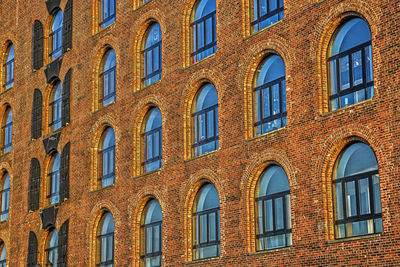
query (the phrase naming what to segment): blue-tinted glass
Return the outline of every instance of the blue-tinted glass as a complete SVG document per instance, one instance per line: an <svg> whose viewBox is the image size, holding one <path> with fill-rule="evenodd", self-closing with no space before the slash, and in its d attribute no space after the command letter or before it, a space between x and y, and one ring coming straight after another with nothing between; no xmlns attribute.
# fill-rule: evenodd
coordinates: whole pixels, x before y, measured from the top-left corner
<svg viewBox="0 0 400 267"><path fill-rule="evenodd" d="M52 34L51 32L52 40L52 58L53 60L61 56L62 52L62 39L63 33L62 35L63 25L63 14L61 10L60 10L56 13L52 26Z"/></svg>
<svg viewBox="0 0 400 267"><path fill-rule="evenodd" d="M280 167L275 165L276 166L271 166L264 174L260 183L258 193L258 197L260 197L272 194L286 191L290 190L289 182L286 174L284 170Z"/></svg>
<svg viewBox="0 0 400 267"><path fill-rule="evenodd" d="M200 0L197 5L194 16L193 33L193 50L195 53L194 58L194 62L202 59L214 53L216 49L216 44L212 45L211 44L216 41L216 25L215 14L206 18L206 16L216 11L216 5L215 0ZM211 47L204 49L208 44ZM203 51L197 51L203 48ZM205 18L203 21L202 18Z"/></svg>
<svg viewBox="0 0 400 267"><path fill-rule="evenodd" d="M349 21L342 26L339 30L336 35L330 52L330 56L333 56L369 41L371 41L371 35L369 27L367 23L362 19L358 18L354 18Z"/></svg>
<svg viewBox="0 0 400 267"><path fill-rule="evenodd" d="M151 26L151 27L146 38L144 56L144 68L145 72L144 74L145 82L145 86L149 85L157 81L161 78L161 31L160 24L156 23Z"/></svg>
<svg viewBox="0 0 400 267"><path fill-rule="evenodd" d="M51 234L51 236L48 247L48 262L52 263L51 264L51 266L57 266L58 254L58 234L56 230L54 229Z"/></svg>
<svg viewBox="0 0 400 267"><path fill-rule="evenodd" d="M194 20L197 20L215 11L216 11L216 4L215 0L201 0L197 6L195 13Z"/></svg>
<svg viewBox="0 0 400 267"><path fill-rule="evenodd" d="M154 199L149 203L149 206L147 210L145 220L145 224L149 224L155 222L161 221L162 219L162 213L160 205L158 201Z"/></svg>
<svg viewBox="0 0 400 267"><path fill-rule="evenodd" d="M9 107L8 112L8 114L6 113L7 114L5 127L4 130L4 135L5 133L4 140L4 153L7 153L11 151L12 145L12 134L13 118L12 111Z"/></svg>
<svg viewBox="0 0 400 267"><path fill-rule="evenodd" d="M2 190L2 194L1 199L2 197L1 208L1 221L4 221L8 219L9 204L10 188L10 180L8 172L5 176L5 180L4 181Z"/></svg>
<svg viewBox="0 0 400 267"><path fill-rule="evenodd" d="M104 64L103 73L103 106L106 106L114 102L115 102L116 82L116 57L115 53L113 49L111 49L107 52L106 57L106 59Z"/></svg>
<svg viewBox="0 0 400 267"><path fill-rule="evenodd" d="M252 24L254 32L256 32L275 23L283 18L284 11L283 10L283 0L253 0L253 12L254 20Z"/></svg>
<svg viewBox="0 0 400 267"><path fill-rule="evenodd" d="M336 178L341 178L358 174L371 171L378 170L378 164L374 153L371 148L367 144L361 143L355 143L348 147L341 156L340 160L337 166L336 173Z"/></svg>
<svg viewBox="0 0 400 267"><path fill-rule="evenodd" d="M156 107L153 109L152 109L149 117L146 123L145 131L147 132L158 128L162 126L162 119L160 110Z"/></svg>
<svg viewBox="0 0 400 267"><path fill-rule="evenodd" d="M102 21L100 26L103 28L108 26L114 22L115 20L116 1L114 0L101 0L102 16Z"/></svg>
<svg viewBox="0 0 400 267"><path fill-rule="evenodd" d="M102 263L108 262L112 262L113 261L114 245L114 221L112 216L110 212L109 212L104 215L105 216L102 227L101 232L102 237L101 238L101 245L100 258ZM113 266L113 262L108 265L100 265L103 266Z"/></svg>
<svg viewBox="0 0 400 267"><path fill-rule="evenodd" d="M104 187L110 185L114 183L115 171L115 135L113 130L110 126L106 131L102 146L102 186Z"/></svg>
<svg viewBox="0 0 400 267"><path fill-rule="evenodd" d="M145 172L153 171L160 168L161 166L162 144L161 140L162 134L162 119L160 110L156 107L151 110L146 123L145 130Z"/></svg>
<svg viewBox="0 0 400 267"><path fill-rule="evenodd" d="M281 57L277 55L272 55L263 63L260 69L257 77L257 81L256 85L257 87L262 85L280 78L285 77L285 66L283 61Z"/></svg>
<svg viewBox="0 0 400 267"><path fill-rule="evenodd" d="M198 212L208 210L219 207L219 198L218 193L215 187L211 184L207 184L207 185L203 187L200 193L197 204L197 208L196 212Z"/></svg>
<svg viewBox="0 0 400 267"><path fill-rule="evenodd" d="M50 204L55 204L59 202L59 190L60 174L59 169L60 171L60 157L58 153L54 155L54 157L51 169L51 175L50 194Z"/></svg>
<svg viewBox="0 0 400 267"><path fill-rule="evenodd" d="M215 88L212 84L208 83L202 88L201 92L198 97L196 104L195 111L196 112L203 110L207 108L218 104L218 97L217 92Z"/></svg>
<svg viewBox="0 0 400 267"><path fill-rule="evenodd" d="M6 267L6 248L5 244L3 244L0 257L0 261L4 262L4 265L3 263L1 264L0 265L2 267Z"/></svg>
<svg viewBox="0 0 400 267"><path fill-rule="evenodd" d="M61 121L62 101L62 86L61 82L58 82L55 87L53 97L53 119L53 131L55 131L60 128L61 128L62 123Z"/></svg>
<svg viewBox="0 0 400 267"><path fill-rule="evenodd" d="M7 89L11 88L14 84L14 57L15 55L14 48L13 44L11 44L8 51L7 60L5 68L6 85L6 89Z"/></svg>

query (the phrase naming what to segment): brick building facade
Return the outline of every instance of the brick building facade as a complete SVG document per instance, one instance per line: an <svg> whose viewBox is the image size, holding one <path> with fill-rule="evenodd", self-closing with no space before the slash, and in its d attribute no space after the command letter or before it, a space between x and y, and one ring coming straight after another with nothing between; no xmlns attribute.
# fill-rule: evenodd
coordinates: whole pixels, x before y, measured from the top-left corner
<svg viewBox="0 0 400 267"><path fill-rule="evenodd" d="M400 1L354 0L284 0L284 17L271 25L256 31L252 25L254 5L252 0L216 0L216 51L197 61L193 55L193 23L195 10L200 1L190 0L160 1L116 0L115 21L107 25L103 24L102 7L97 0L78 1L66 0L31 1L1 0L0 5L1 84L0 115L4 127L8 109L12 110L12 150L6 153L3 146L0 159L3 181L8 173L10 181L8 218L0 221L0 238L7 251L6 266L24 266L35 261L43 267L48 261L49 235L54 228L58 231L58 253L65 256L58 265L65 266L95 266L100 263L99 230L104 223L104 214L111 213L115 224L113 261L115 266L139 266L141 258L143 213L150 200L157 199L162 209L162 261L164 266L204 266L397 265L400 261L400 218L396 212L400 207L399 199L400 177L400 137L400 104L397 94L400 83ZM382 230L337 239L337 208L334 179L338 159L350 145L357 143L368 144L375 154L379 169L379 179L381 214L373 219L382 219ZM357 103L332 110L328 71L329 54L335 34L346 22L358 17L369 25L373 60L373 96ZM256 244L257 224L256 192L259 188L259 179L272 166L280 166L286 174L290 187L291 242L282 247L260 250ZM259 135L255 129L254 88L260 65L272 55L280 55L285 65L287 125ZM196 222L192 219L199 191L208 183L217 189L219 200L220 247L216 257L198 259L193 251ZM218 149L203 154L195 152L194 108L201 89L206 83L213 84L218 95ZM143 49L148 29L157 22L160 27L162 42L161 78L147 86L143 85ZM156 106L162 115L162 156L160 168L146 172L144 136L149 114ZM111 127L115 135L115 168L112 185L104 186L104 167L100 157L105 131ZM105 105L104 83L105 54L115 51L115 93L113 102ZM53 23L57 9L64 13L62 55L56 59L50 54L55 51ZM61 158L59 201L49 197L52 185L49 181L57 152ZM63 85L60 127L54 127L54 90L58 83ZM13 86L7 86L7 58L12 44L15 49ZM7 134L3 126L1 136L4 147ZM44 38L35 39L35 32Z"/></svg>

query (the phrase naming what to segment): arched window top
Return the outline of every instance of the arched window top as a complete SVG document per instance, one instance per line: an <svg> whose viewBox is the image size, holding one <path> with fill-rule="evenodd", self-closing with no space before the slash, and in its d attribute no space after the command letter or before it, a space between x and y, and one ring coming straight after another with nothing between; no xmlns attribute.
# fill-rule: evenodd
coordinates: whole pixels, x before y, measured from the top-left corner
<svg viewBox="0 0 400 267"><path fill-rule="evenodd" d="M149 27L148 31L147 38L146 36L145 49L146 49L161 41L162 35L160 26L158 23L154 23Z"/></svg>
<svg viewBox="0 0 400 267"><path fill-rule="evenodd" d="M115 135L113 130L110 126L108 129L107 127L105 134L103 144L103 150L104 150L111 147L115 146Z"/></svg>
<svg viewBox="0 0 400 267"><path fill-rule="evenodd" d="M200 212L220 207L219 206L219 199L218 192L213 184L206 184L206 185L202 187L199 193L196 210L196 212Z"/></svg>
<svg viewBox="0 0 400 267"><path fill-rule="evenodd" d="M8 173L6 172L4 175L5 177L3 185L3 191L10 189L10 178Z"/></svg>
<svg viewBox="0 0 400 267"><path fill-rule="evenodd" d="M62 85L60 81L58 80L57 80L54 85L53 101L57 101L55 100L61 99L62 95Z"/></svg>
<svg viewBox="0 0 400 267"><path fill-rule="evenodd" d="M101 231L101 235L106 235L114 232L114 222L112 214L109 212L108 212L104 215L105 217L102 226Z"/></svg>
<svg viewBox="0 0 400 267"><path fill-rule="evenodd" d="M14 46L11 42L8 49L7 62L7 63L13 61L14 59L15 54L14 47Z"/></svg>
<svg viewBox="0 0 400 267"><path fill-rule="evenodd" d="M285 65L282 59L279 55L272 55L268 57L260 64L259 71L259 72L257 76L257 80L256 85L257 87L267 83L270 82L274 81L280 78L285 77Z"/></svg>
<svg viewBox="0 0 400 267"><path fill-rule="evenodd" d="M284 170L279 166L275 165L268 168L263 175L260 182L258 192L258 197L260 197L273 194L282 192L290 190L290 186L289 183L288 178Z"/></svg>
<svg viewBox="0 0 400 267"><path fill-rule="evenodd" d="M62 29L63 23L63 14L61 10L58 10L55 14L52 26L52 31L55 32L60 29Z"/></svg>
<svg viewBox="0 0 400 267"><path fill-rule="evenodd" d="M6 125L12 123L13 117L12 111L11 107L8 107L5 114L6 119L5 123L6 121Z"/></svg>
<svg viewBox="0 0 400 267"><path fill-rule="evenodd" d="M336 179L372 171L378 171L378 165L377 160L375 154L369 145L359 142L360 143L355 143L346 148L340 157L337 167L336 172Z"/></svg>
<svg viewBox="0 0 400 267"><path fill-rule="evenodd" d="M196 103L195 112L197 112L213 106L218 104L218 95L216 90L213 84L209 83L208 83L202 87L197 99Z"/></svg>
<svg viewBox="0 0 400 267"><path fill-rule="evenodd" d="M106 59L105 60L104 67L103 71L105 72L116 66L116 58L115 51L113 49L109 49L106 53L105 55Z"/></svg>
<svg viewBox="0 0 400 267"><path fill-rule="evenodd" d="M214 0L200 0L197 5L195 13L194 18L195 21L215 11L216 11L216 1Z"/></svg>
<svg viewBox="0 0 400 267"><path fill-rule="evenodd" d="M49 248L57 247L58 245L58 231L57 233L56 229L53 229L52 233L51 231L51 236L49 242Z"/></svg>
<svg viewBox="0 0 400 267"><path fill-rule="evenodd" d="M148 203L148 207L145 216L145 224L149 224L152 223L162 221L162 211L159 203L155 198Z"/></svg>
<svg viewBox="0 0 400 267"><path fill-rule="evenodd" d="M335 36L330 53L330 56L333 56L350 49L356 47L369 41L371 41L371 34L369 26L366 21L360 18L353 18L342 25L338 30Z"/></svg>
<svg viewBox="0 0 400 267"><path fill-rule="evenodd" d="M145 130L146 132L162 127L162 118L160 110L156 107L155 107L149 111L150 113L147 120Z"/></svg>

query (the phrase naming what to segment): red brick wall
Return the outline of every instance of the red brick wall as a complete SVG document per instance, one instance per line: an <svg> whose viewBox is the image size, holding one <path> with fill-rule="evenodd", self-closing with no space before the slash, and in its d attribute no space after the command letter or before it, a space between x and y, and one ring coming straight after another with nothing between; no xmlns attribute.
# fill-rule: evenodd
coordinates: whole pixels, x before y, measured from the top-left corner
<svg viewBox="0 0 400 267"><path fill-rule="evenodd" d="M163 261L165 266L180 265L190 260L190 231L191 203L202 178L212 181L219 192L221 213L221 254L219 258L189 263L190 266L303 265L388 265L400 262L400 217L396 214L400 208L399 134L400 89L400 1L356 0L285 0L285 16L283 20L255 34L250 34L248 0L217 0L217 53L193 65L189 64L190 37L187 29L192 1L177 0L173 1L154 0L136 9L137 1L117 0L116 23L98 32L94 28L96 12L91 1L73 1L73 48L64 55L59 77L62 81L68 69L72 67L71 96L71 123L62 128L58 151L71 141L70 174L70 199L60 205L56 223L57 230L69 218L68 266L84 266L95 263L91 257L96 219L103 209L108 209L115 219L115 266L134 265L137 259L138 218L147 196L152 195L160 202L163 214ZM12 152L0 157L0 168L9 171L11 182L10 212L8 221L0 222L0 237L7 245L7 261L9 266L26 266L29 230L35 232L41 249L47 233L41 229L40 211L27 213L29 166L32 156L40 160L43 180L47 158L43 145L43 136L37 140L30 139L30 124L34 88L39 88L45 97L50 89L46 82L44 67L32 73L31 60L32 25L36 18L46 25L49 16L44 1L1 0L0 5L0 44L2 48L10 39L15 47L15 82L13 88L0 94L0 107L7 103L11 106L14 118ZM375 151L379 166L384 233L337 241L333 240L331 181L333 164L341 149L349 142L358 138L367 141ZM375 93L372 99L327 114L326 50L332 34L343 18L352 14L364 17L371 27ZM256 253L254 246L254 205L252 193L260 172L271 163L279 163L288 174L291 190L293 246ZM270 51L280 53L286 66L288 126L258 137L253 137L251 123L251 83L257 63ZM212 82L217 89L219 100L219 133L220 147L217 151L195 158L190 155L190 112L192 99L203 79ZM162 113L163 125L163 167L158 171L140 175L138 170L141 123L149 105L157 105ZM139 37L149 19L158 20L162 31L162 80L145 88L140 88ZM113 126L116 137L116 176L114 186L94 191L93 151L99 129L106 124ZM115 103L98 110L94 107L99 52L106 44L112 46L117 56L117 90ZM61 0L60 6L63 10L67 0ZM44 258L41 250L39 259Z"/></svg>

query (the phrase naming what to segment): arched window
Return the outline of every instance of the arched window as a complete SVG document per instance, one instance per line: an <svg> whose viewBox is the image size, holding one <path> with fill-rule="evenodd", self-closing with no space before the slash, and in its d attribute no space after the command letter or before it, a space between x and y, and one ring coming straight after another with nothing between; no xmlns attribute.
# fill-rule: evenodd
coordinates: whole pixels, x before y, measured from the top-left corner
<svg viewBox="0 0 400 267"><path fill-rule="evenodd" d="M5 75L4 74L5 80L4 86L5 90L6 90L14 86L14 55L15 57L14 47L12 43L10 44L9 45L7 51L5 55L6 60L5 61L3 67Z"/></svg>
<svg viewBox="0 0 400 267"><path fill-rule="evenodd" d="M335 165L335 170L333 178L335 201L335 230L337 238L342 238L383 232L381 202L378 167L376 157L370 146L364 143L358 142L350 145L340 155Z"/></svg>
<svg viewBox="0 0 400 267"><path fill-rule="evenodd" d="M161 48L162 50L161 42L162 38L160 26L158 23L153 23L149 28L145 36L144 48L142 52L143 56L144 67L143 86L147 86L161 79L162 71L162 61Z"/></svg>
<svg viewBox="0 0 400 267"><path fill-rule="evenodd" d="M371 39L371 33L368 25L362 18L352 18L338 28L331 42L329 52L328 67L329 71L330 103L330 109L335 110L356 103L366 100L374 96L372 56Z"/></svg>
<svg viewBox="0 0 400 267"><path fill-rule="evenodd" d="M1 221L4 221L8 219L9 209L10 188L10 180L9 175L6 171L3 176L1 186L2 184L1 199Z"/></svg>
<svg viewBox="0 0 400 267"><path fill-rule="evenodd" d="M286 94L285 66L281 57L277 55L271 55L264 60L258 67L255 83L254 93L256 116L256 121L254 124L256 134L259 135L283 127L287 125Z"/></svg>
<svg viewBox="0 0 400 267"><path fill-rule="evenodd" d="M141 266L162 266L162 213L160 205L158 201L153 199L148 202L143 212L141 223L141 248L140 252L141 260Z"/></svg>
<svg viewBox="0 0 400 267"><path fill-rule="evenodd" d="M261 177L258 183L258 189L256 193L256 216L257 220L256 225L256 249L257 251L289 246L293 245L292 244L291 215L290 200L290 188L287 176L284 170L275 164L267 169Z"/></svg>
<svg viewBox="0 0 400 267"><path fill-rule="evenodd" d="M283 18L284 14L284 0L253 0L253 20L251 24L253 32L256 32L264 28L277 22Z"/></svg>
<svg viewBox="0 0 400 267"><path fill-rule="evenodd" d="M114 102L115 102L116 90L116 57L115 53L113 49L109 48L104 55L101 66L101 73L99 79L99 81L101 92L100 91L101 98L99 101L101 106L106 106Z"/></svg>
<svg viewBox="0 0 400 267"><path fill-rule="evenodd" d="M196 197L193 211L193 254L193 259L201 259L220 256L220 218L219 198L218 193L214 185L208 183L201 188Z"/></svg>
<svg viewBox="0 0 400 267"><path fill-rule="evenodd" d="M115 135L113 129L109 126L104 132L101 141L101 145L99 153L100 173L99 174L99 184L101 184L101 187L105 187L114 184L115 176Z"/></svg>
<svg viewBox="0 0 400 267"><path fill-rule="evenodd" d="M54 86L52 90L50 98L49 111L49 127L54 131L55 131L60 128L61 128L62 124L62 113L61 115L62 109L62 85L60 81L57 81L54 85Z"/></svg>
<svg viewBox="0 0 400 267"><path fill-rule="evenodd" d="M0 256L0 267L6 267L7 263L6 265L6 258L7 254L6 251L6 247L4 243L4 242L1 241L0 248L1 253Z"/></svg>
<svg viewBox="0 0 400 267"><path fill-rule="evenodd" d="M98 253L95 253L98 255L97 262L98 262L97 266L106 267L114 267L114 222L112 214L110 212L106 212L102 217L100 221L99 227L97 233L97 249Z"/></svg>
<svg viewBox="0 0 400 267"><path fill-rule="evenodd" d="M160 110L156 106L148 111L145 121L144 142L144 172L149 172L161 168L162 162L162 119Z"/></svg>
<svg viewBox="0 0 400 267"><path fill-rule="evenodd" d="M195 7L191 27L193 39L193 43L192 62L194 63L216 52L217 47L216 24L216 0L197 0Z"/></svg>
<svg viewBox="0 0 400 267"><path fill-rule="evenodd" d="M116 0L99 0L100 6L100 11L99 18L100 16L100 21L99 25L100 29L104 28L108 26L114 22L116 18Z"/></svg>
<svg viewBox="0 0 400 267"><path fill-rule="evenodd" d="M3 138L4 154L10 152L12 148L12 132L13 118L12 111L10 107L9 106L6 110L5 115L3 120L4 120L2 129L3 133Z"/></svg>
<svg viewBox="0 0 400 267"><path fill-rule="evenodd" d="M219 145L218 130L218 97L217 92L213 84L207 83L200 89L196 96L195 101L194 111L192 115L193 118L194 132L193 148L195 156L201 155L208 152L218 149Z"/></svg>
<svg viewBox="0 0 400 267"><path fill-rule="evenodd" d="M55 204L59 202L59 198L60 176L60 157L58 153L55 153L52 157L51 161L49 166L50 166L48 173L47 186L47 194L48 204L53 205L51 204Z"/></svg>
<svg viewBox="0 0 400 267"><path fill-rule="evenodd" d="M58 234L55 228L49 234L47 239L45 253L45 265L47 266L51 266L55 267L57 266L58 254Z"/></svg>
<svg viewBox="0 0 400 267"><path fill-rule="evenodd" d="M51 27L51 31L49 36L50 38L50 47L51 47L49 56L54 60L58 58L58 57L62 55L62 46L63 40L62 42L63 30L63 14L61 10L58 10L53 16L53 21Z"/></svg>

